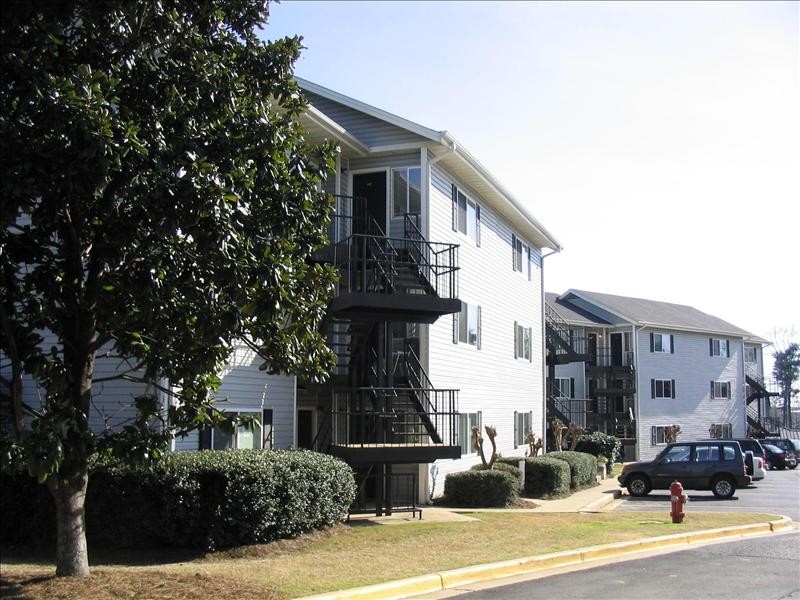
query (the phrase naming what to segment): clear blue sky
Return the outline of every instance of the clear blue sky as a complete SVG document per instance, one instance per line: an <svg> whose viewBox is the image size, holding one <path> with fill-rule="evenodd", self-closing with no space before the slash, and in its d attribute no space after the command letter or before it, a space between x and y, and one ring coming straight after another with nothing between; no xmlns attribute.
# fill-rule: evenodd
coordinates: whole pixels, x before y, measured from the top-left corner
<svg viewBox="0 0 800 600"><path fill-rule="evenodd" d="M545 260L546 290L560 292L574 288L688 304L771 340L774 329L795 328L794 340L800 339L800 270L797 238L800 225L800 81L797 2L634 3L566 2L287 2L272 5L265 39L302 34L306 48L295 71L300 76L423 125L452 133L563 243L564 251Z"/></svg>

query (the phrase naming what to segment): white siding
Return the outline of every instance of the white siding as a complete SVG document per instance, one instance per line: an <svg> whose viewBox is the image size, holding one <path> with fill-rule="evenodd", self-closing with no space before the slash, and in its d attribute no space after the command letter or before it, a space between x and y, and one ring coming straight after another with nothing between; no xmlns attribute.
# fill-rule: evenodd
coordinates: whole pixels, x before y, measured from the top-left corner
<svg viewBox="0 0 800 600"><path fill-rule="evenodd" d="M532 277L528 280L526 268L522 273L513 270L511 239L514 231L480 198L466 190L481 205L480 248L468 237L452 230L451 177L437 166L432 166L430 200L430 241L459 243L459 296L462 301L481 306L481 350L469 344L453 344L453 316L445 316L429 327L429 374L436 388L459 388L459 409L461 413L482 411L482 424L496 426L498 450L505 456L522 456L525 447L514 448L514 412L533 412L532 423L535 434L540 435L544 411L541 264L540 249L532 248ZM431 471L436 473L434 495L441 495L447 473L462 470L479 461L478 455L472 454L457 460L438 461ZM514 357L514 321L532 329L532 361Z"/></svg>
<svg viewBox="0 0 800 600"><path fill-rule="evenodd" d="M653 458L663 447L651 445L651 426L680 425L681 431L678 441L709 438L709 427L713 424L732 423L734 437L745 437L743 347L741 339L729 338L730 346L730 357L709 356L709 337L721 337L694 333L674 332L675 353L650 353L649 330L643 330L638 332L638 368L637 373L638 409L637 422L638 426L639 458L645 460ZM651 379L675 379L675 399L651 399ZM731 399L711 399L710 381L729 381L731 386Z"/></svg>
<svg viewBox="0 0 800 600"><path fill-rule="evenodd" d="M214 405L222 410L250 411L273 410L273 448L288 448L294 444L295 414L295 377L286 375L272 375L258 369L264 360L244 344L236 347L229 362L221 373L222 383L216 395L219 400Z"/></svg>

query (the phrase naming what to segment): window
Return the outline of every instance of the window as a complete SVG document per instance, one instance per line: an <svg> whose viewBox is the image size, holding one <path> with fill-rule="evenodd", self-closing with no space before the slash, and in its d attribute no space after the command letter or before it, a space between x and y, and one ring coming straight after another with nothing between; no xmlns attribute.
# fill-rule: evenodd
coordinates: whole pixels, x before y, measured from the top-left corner
<svg viewBox="0 0 800 600"><path fill-rule="evenodd" d="M512 234L512 262L513 270L516 271L523 272L523 257L528 257L528 263L530 263L530 250L528 246L522 242L522 240L514 234ZM528 271L530 271L530 265L528 265Z"/></svg>
<svg viewBox="0 0 800 600"><path fill-rule="evenodd" d="M460 313L454 313L454 343L464 343L476 346L479 350L481 347L481 307L477 305L469 304L462 302Z"/></svg>
<svg viewBox="0 0 800 600"><path fill-rule="evenodd" d="M675 398L675 380L657 379L651 379L651 398L656 399Z"/></svg>
<svg viewBox="0 0 800 600"><path fill-rule="evenodd" d="M575 382L574 378L555 378L555 387L558 395L569 398L574 398Z"/></svg>
<svg viewBox="0 0 800 600"><path fill-rule="evenodd" d="M709 428L709 437L715 439L728 439L732 438L732 423L725 423L723 424L712 424Z"/></svg>
<svg viewBox="0 0 800 600"><path fill-rule="evenodd" d="M208 428L200 431L200 448L217 450L232 449L259 449L263 447L270 448L272 444L272 410L265 410L261 413L255 412L240 412L234 413L239 417L244 417L250 419L250 424L238 424L232 434L217 428Z"/></svg>
<svg viewBox="0 0 800 600"><path fill-rule="evenodd" d="M756 364L757 358L756 348L752 347L744 347L744 359L746 363Z"/></svg>
<svg viewBox="0 0 800 600"><path fill-rule="evenodd" d="M674 446L665 454L659 459L659 462L664 463L682 463L691 461L691 446L682 444Z"/></svg>
<svg viewBox="0 0 800 600"><path fill-rule="evenodd" d="M695 446L695 462L715 462L719 460L719 446L715 444L712 445L708 444L704 444Z"/></svg>
<svg viewBox="0 0 800 600"><path fill-rule="evenodd" d="M477 246L480 246L480 206L474 201L467 197L465 193L453 185L452 190L453 216L453 230L461 232L475 242Z"/></svg>
<svg viewBox="0 0 800 600"><path fill-rule="evenodd" d="M419 167L393 169L392 173L393 217L401 217L406 214L420 214L421 210L421 176Z"/></svg>
<svg viewBox="0 0 800 600"><path fill-rule="evenodd" d="M726 381L712 381L710 387L711 399L731 399L731 387L730 382Z"/></svg>
<svg viewBox="0 0 800 600"><path fill-rule="evenodd" d="M532 328L526 328L514 321L514 357L532 361L531 344Z"/></svg>
<svg viewBox="0 0 800 600"><path fill-rule="evenodd" d="M650 333L650 351L658 353L674 353L674 340L673 335L669 334L655 333Z"/></svg>
<svg viewBox="0 0 800 600"><path fill-rule="evenodd" d="M520 412L514 411L514 446L515 448L526 444L525 437L527 434L532 432L532 412Z"/></svg>
<svg viewBox="0 0 800 600"><path fill-rule="evenodd" d="M710 356L715 356L730 357L730 344L729 340L720 339L716 338L709 338L709 344Z"/></svg>
<svg viewBox="0 0 800 600"><path fill-rule="evenodd" d="M469 413L461 413L459 416L459 441L462 455L476 453L477 449L472 441L472 428L477 426L480 430L481 424L481 411Z"/></svg>

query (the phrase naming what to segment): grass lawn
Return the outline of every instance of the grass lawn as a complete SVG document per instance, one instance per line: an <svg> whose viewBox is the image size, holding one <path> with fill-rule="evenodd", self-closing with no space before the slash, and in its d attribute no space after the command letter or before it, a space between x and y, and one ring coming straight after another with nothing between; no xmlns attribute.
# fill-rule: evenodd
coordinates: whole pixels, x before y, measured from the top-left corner
<svg viewBox="0 0 800 600"><path fill-rule="evenodd" d="M466 522L416 522L397 525L356 524L339 526L300 538L194 557L162 550L156 552L89 552L93 563L92 576L86 580L53 577L54 567L32 556L4 548L2 555L2 598L79 598L91 600L103 598L201 599L212 598L223 600L255 597L271 600L295 597L358 586L471 565L619 541L770 520L774 516L748 513L689 513L682 524L672 524L665 511L586 514L510 512L470 512L474 520Z"/></svg>

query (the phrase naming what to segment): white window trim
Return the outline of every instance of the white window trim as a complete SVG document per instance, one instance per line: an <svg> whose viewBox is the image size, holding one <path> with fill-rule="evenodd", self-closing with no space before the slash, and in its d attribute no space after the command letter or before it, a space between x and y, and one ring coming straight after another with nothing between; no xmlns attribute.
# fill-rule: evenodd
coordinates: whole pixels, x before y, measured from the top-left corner
<svg viewBox="0 0 800 600"><path fill-rule="evenodd" d="M670 400L675 398L675 380L669 379L653 378L652 390L652 399L659 400ZM670 385L670 395L664 395L664 382ZM658 388L661 382L662 391L662 395L659 395Z"/></svg>
<svg viewBox="0 0 800 600"><path fill-rule="evenodd" d="M257 449L263 449L265 441L264 436L263 409L249 409L243 408L234 410L225 410L224 413L239 416L243 414L251 414L256 416L255 422L256 422L253 433L254 437L258 434L259 444ZM239 425L236 426L232 436L233 443L230 449L239 449ZM210 432L209 449L216 450L214 446L216 428L212 427Z"/></svg>
<svg viewBox="0 0 800 600"><path fill-rule="evenodd" d="M731 382L726 380L725 381L717 380L712 382L711 389L711 399L731 399L732 395L732 387ZM727 395L722 395L722 386L726 386ZM721 393L719 396L718 394L718 387Z"/></svg>
<svg viewBox="0 0 800 600"><path fill-rule="evenodd" d="M471 444L471 427L469 427L469 415L476 415L476 424L481 434L482 426L482 411L473 411L469 412L464 412L459 415L459 433L462 433L462 428L461 417L465 417L468 430L463 433L466 433L467 439L463 440L459 440L462 451L462 457L466 457L477 456L477 449L472 452L469 451ZM467 452L463 450L467 448Z"/></svg>
<svg viewBox="0 0 800 600"><path fill-rule="evenodd" d="M417 215L421 215L422 211L422 172L420 166L406 166L402 167L395 167L391 169L390 176L390 191L389 195L391 199L390 215L393 220L402 220L406 214ZM398 215L394 213L395 185L394 173L401 171L405 171L405 179L407 183L406 188L405 211ZM420 212L416 213L410 212L410 193L411 189L410 180L410 171L415 169L420 172Z"/></svg>

